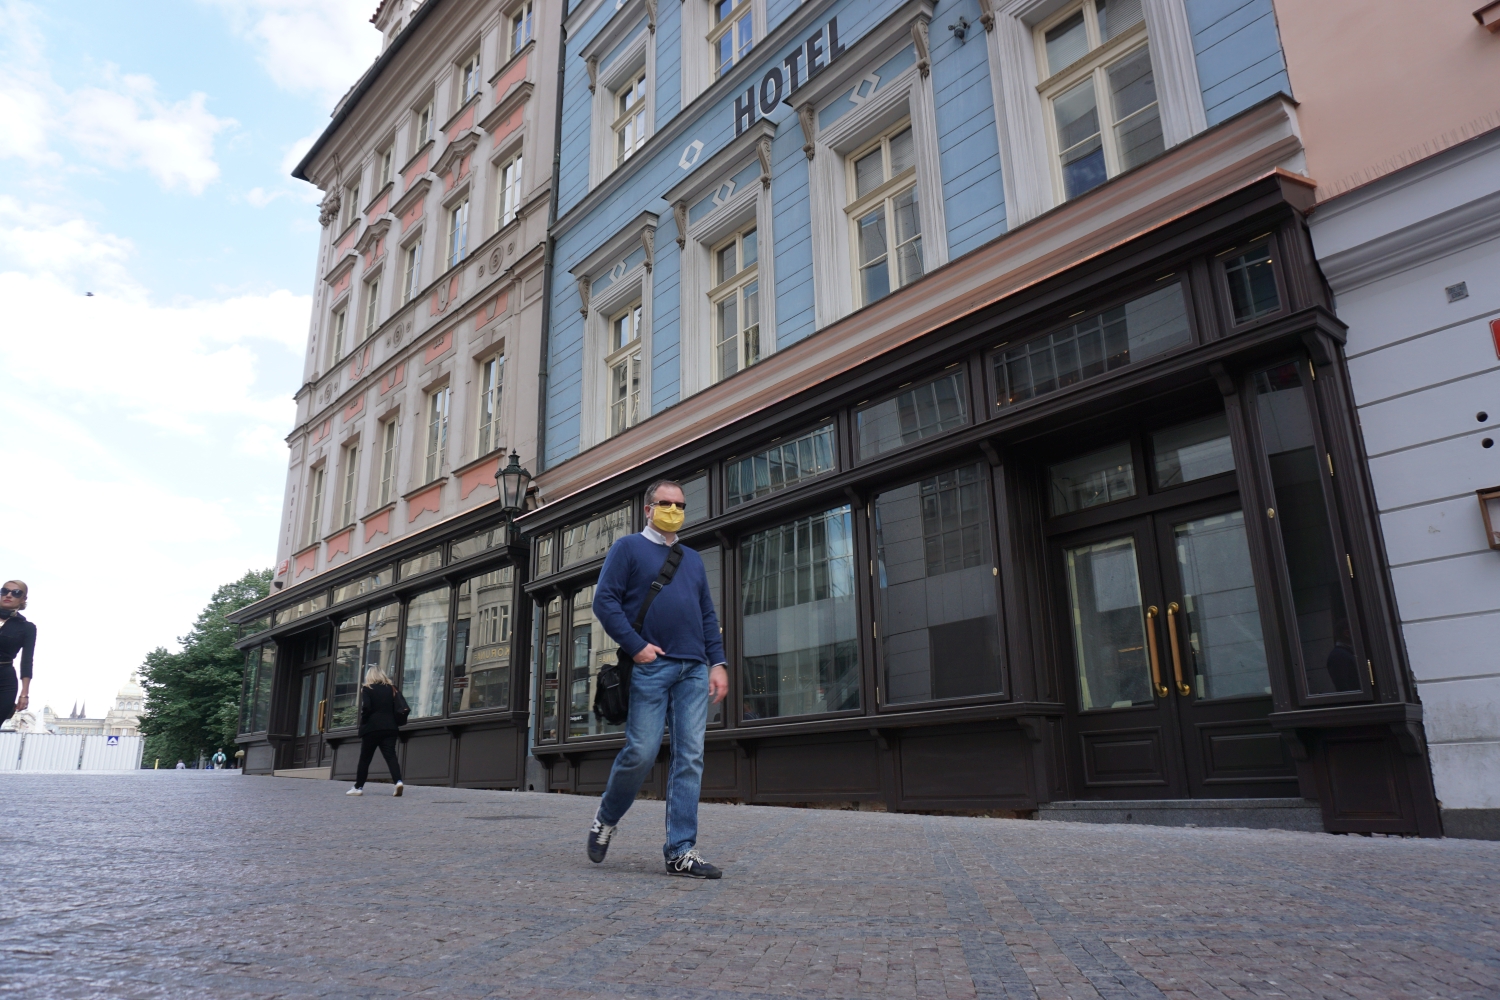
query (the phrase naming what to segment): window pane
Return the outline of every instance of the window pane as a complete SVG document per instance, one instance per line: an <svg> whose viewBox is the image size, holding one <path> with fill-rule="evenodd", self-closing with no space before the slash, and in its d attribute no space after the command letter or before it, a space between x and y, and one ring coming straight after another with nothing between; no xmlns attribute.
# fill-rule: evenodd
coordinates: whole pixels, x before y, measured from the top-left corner
<svg viewBox="0 0 1500 1000"><path fill-rule="evenodd" d="M442 586L416 595L408 603L401 683L401 689L410 706L412 719L438 716L443 710L442 691L447 663L450 587Z"/></svg>
<svg viewBox="0 0 1500 1000"><path fill-rule="evenodd" d="M1066 197L1071 199L1104 182L1108 178L1099 129L1099 119L1093 81L1091 77L1053 99L1053 107L1058 137Z"/></svg>
<svg viewBox="0 0 1500 1000"><path fill-rule="evenodd" d="M1296 362L1256 373L1257 415L1262 440L1269 462L1276 501L1275 521L1281 533L1297 619L1297 629L1309 693L1320 694L1362 690L1343 593L1344 560L1338 559L1338 546L1325 503L1322 483L1326 466L1318 456L1311 411Z"/></svg>
<svg viewBox="0 0 1500 1000"><path fill-rule="evenodd" d="M716 283L725 281L734 276L739 270L737 261L738 257L736 244L732 242L719 249L716 254Z"/></svg>
<svg viewBox="0 0 1500 1000"><path fill-rule="evenodd" d="M701 547L695 546L703 561L711 598L716 617L720 623L721 636L723 631L722 568L722 552L717 544L700 543ZM708 725L713 725L723 721L724 702L709 705Z"/></svg>
<svg viewBox="0 0 1500 1000"><path fill-rule="evenodd" d="M334 591L334 604L341 603L386 587L393 581L393 566L385 566L365 576L338 586Z"/></svg>
<svg viewBox="0 0 1500 1000"><path fill-rule="evenodd" d="M1054 516L1136 496L1130 445L1126 441L1049 467L1051 512Z"/></svg>
<svg viewBox="0 0 1500 1000"><path fill-rule="evenodd" d="M604 664L615 660L618 645L605 631L594 616L591 606L595 588L590 585L574 595L570 646L568 650L570 694L568 736L575 737L624 731L624 724L601 723L593 714L592 707L598 673Z"/></svg>
<svg viewBox="0 0 1500 1000"><path fill-rule="evenodd" d="M908 128L890 138L890 175L894 177L915 164L914 144L912 128Z"/></svg>
<svg viewBox="0 0 1500 1000"><path fill-rule="evenodd" d="M897 248L898 280L902 287L922 276L923 272L921 253L921 229L916 188L912 187L893 198L893 208Z"/></svg>
<svg viewBox="0 0 1500 1000"><path fill-rule="evenodd" d="M745 719L776 718L856 709L859 705L859 672L851 513L848 505L748 536L742 543L743 692Z"/></svg>
<svg viewBox="0 0 1500 1000"><path fill-rule="evenodd" d="M948 472L877 496L874 503L879 603L879 633L884 662L884 700L892 704L999 692L1001 682L990 523L983 468L975 465Z"/></svg>
<svg viewBox="0 0 1500 1000"><path fill-rule="evenodd" d="M238 733L252 732L254 709L255 689L260 658L260 646L246 651L244 671L242 677L242 685L238 726Z"/></svg>
<svg viewBox="0 0 1500 1000"><path fill-rule="evenodd" d="M861 197L881 184L886 179L883 163L883 150L877 147L855 161L854 167L855 175L855 198Z"/></svg>
<svg viewBox="0 0 1500 1000"><path fill-rule="evenodd" d="M1127 537L1069 549L1065 553L1080 703L1082 709L1117 708L1152 703L1142 604L1134 539Z"/></svg>
<svg viewBox="0 0 1500 1000"><path fill-rule="evenodd" d="M450 548L450 561L456 561L473 556L504 544L508 541L509 530L506 525L481 531L453 542Z"/></svg>
<svg viewBox="0 0 1500 1000"><path fill-rule="evenodd" d="M255 695L255 704L250 731L263 731L268 730L272 689L276 671L277 648L273 643L261 647L260 668L257 675L257 685Z"/></svg>
<svg viewBox="0 0 1500 1000"><path fill-rule="evenodd" d="M1242 510L1181 523L1174 526L1177 560L1182 579L1187 632L1185 653L1194 666L1196 697L1201 700L1271 693L1265 650L1250 562Z"/></svg>
<svg viewBox="0 0 1500 1000"><path fill-rule="evenodd" d="M1220 413L1208 417L1152 432L1152 446L1155 481L1158 488L1174 486L1230 471L1235 467L1226 416Z"/></svg>
<svg viewBox="0 0 1500 1000"><path fill-rule="evenodd" d="M561 634L561 598L553 598L546 606L541 654L541 673L540 708L537 730L539 742L555 742L558 738L557 716Z"/></svg>
<svg viewBox="0 0 1500 1000"><path fill-rule="evenodd" d="M597 516L582 524L570 526L564 529L562 557L562 567L566 567L593 557L604 555L615 540L631 531L630 505L626 505Z"/></svg>
<svg viewBox="0 0 1500 1000"><path fill-rule="evenodd" d="M730 507L780 490L806 479L834 470L833 425L826 425L789 442L776 445L765 451L726 464L726 504Z"/></svg>
<svg viewBox="0 0 1500 1000"><path fill-rule="evenodd" d="M1141 0L1096 0L1096 10L1098 17L1101 37L1106 41L1117 36L1143 20L1143 16Z"/></svg>
<svg viewBox="0 0 1500 1000"><path fill-rule="evenodd" d="M752 281L744 287L742 294L744 298L744 327L741 338L741 367L748 367L760 359L758 315L758 281Z"/></svg>
<svg viewBox="0 0 1500 1000"><path fill-rule="evenodd" d="M887 249L884 205L858 220L858 244L861 282L864 304L869 304L890 293L890 281L885 255Z"/></svg>
<svg viewBox="0 0 1500 1000"><path fill-rule="evenodd" d="M1228 260L1225 264L1235 322L1245 322L1276 311L1280 307L1269 243L1262 243Z"/></svg>
<svg viewBox="0 0 1500 1000"><path fill-rule="evenodd" d="M682 480L682 487L686 504L684 525L705 519L709 516L708 477L707 472Z"/></svg>
<svg viewBox="0 0 1500 1000"><path fill-rule="evenodd" d="M959 368L934 380L906 390L897 396L856 411L856 423L861 458L869 458L944 433L967 423L967 389L965 372Z"/></svg>
<svg viewBox="0 0 1500 1000"><path fill-rule="evenodd" d="M758 237L756 229L751 229L741 235L742 258L741 269L747 268L758 261Z"/></svg>
<svg viewBox="0 0 1500 1000"><path fill-rule="evenodd" d="M1031 399L1149 357L1191 341L1185 301L1180 283L1174 283L1054 333L1029 340L995 354L994 361L998 406L1002 407Z"/></svg>
<svg viewBox="0 0 1500 1000"><path fill-rule="evenodd" d="M1148 48L1143 47L1111 66L1106 71L1112 96L1115 120L1115 132L1122 169L1128 169L1152 159L1165 150Z"/></svg>
<svg viewBox="0 0 1500 1000"><path fill-rule="evenodd" d="M344 620L339 626L333 674L332 709L329 728L334 729L357 726L357 700L360 678L364 636L367 625L365 613Z"/></svg>
<svg viewBox="0 0 1500 1000"><path fill-rule="evenodd" d="M443 563L442 547L435 547L400 561L400 579L405 580L441 567Z"/></svg>
<svg viewBox="0 0 1500 1000"><path fill-rule="evenodd" d="M738 332L738 310L736 296L731 296L717 305L716 313L719 344L719 360L720 376L725 377L738 371L738 353L736 345L736 336Z"/></svg>
<svg viewBox="0 0 1500 1000"><path fill-rule="evenodd" d="M396 675L397 636L399 623L399 603L393 603L370 610L365 639L363 664L360 674L359 683L364 684L365 674L370 667L377 667L389 677L394 679Z"/></svg>
<svg viewBox="0 0 1500 1000"><path fill-rule="evenodd" d="M1049 73L1053 75L1085 55L1089 49L1083 13L1081 10L1045 33L1044 39Z"/></svg>
<svg viewBox="0 0 1500 1000"><path fill-rule="evenodd" d="M450 713L483 708L504 709L510 705L512 614L514 592L512 567L507 566L463 581L460 587L455 627L454 663L450 694Z"/></svg>

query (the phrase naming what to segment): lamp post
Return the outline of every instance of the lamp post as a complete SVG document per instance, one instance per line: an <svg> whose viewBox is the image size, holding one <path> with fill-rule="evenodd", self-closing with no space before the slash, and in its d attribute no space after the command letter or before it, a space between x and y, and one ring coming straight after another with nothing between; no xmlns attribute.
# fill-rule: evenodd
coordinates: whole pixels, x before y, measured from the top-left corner
<svg viewBox="0 0 1500 1000"><path fill-rule="evenodd" d="M508 464L497 467L496 479L501 506L501 512L508 522L512 522L516 516L524 511L527 490L532 479L531 473L520 465L517 452L513 450L509 456Z"/></svg>

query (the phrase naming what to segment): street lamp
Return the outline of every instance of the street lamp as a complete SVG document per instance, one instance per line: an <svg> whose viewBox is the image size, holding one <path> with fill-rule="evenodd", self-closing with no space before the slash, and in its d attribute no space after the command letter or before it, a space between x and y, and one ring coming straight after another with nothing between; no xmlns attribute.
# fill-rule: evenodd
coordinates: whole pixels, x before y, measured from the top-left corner
<svg viewBox="0 0 1500 1000"><path fill-rule="evenodd" d="M531 473L520 465L517 452L513 450L509 457L509 463L502 467L497 466L496 478L501 506L501 511L507 521L511 521L525 509L526 492L532 479Z"/></svg>

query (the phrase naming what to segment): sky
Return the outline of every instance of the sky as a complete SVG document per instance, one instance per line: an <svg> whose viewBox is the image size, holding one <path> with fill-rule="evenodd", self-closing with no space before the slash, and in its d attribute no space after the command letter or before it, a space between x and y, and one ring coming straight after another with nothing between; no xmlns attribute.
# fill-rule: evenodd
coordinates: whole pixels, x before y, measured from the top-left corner
<svg viewBox="0 0 1500 1000"><path fill-rule="evenodd" d="M39 628L31 706L68 714L76 701L100 717L149 650L176 649L217 586L273 564L287 455L314 283L319 192L288 174L326 124L334 104L378 53L380 36L368 22L377 0L155 0L146 7L109 0L0 1L0 453L6 507L0 515L0 579L21 578L31 587L27 615Z"/></svg>

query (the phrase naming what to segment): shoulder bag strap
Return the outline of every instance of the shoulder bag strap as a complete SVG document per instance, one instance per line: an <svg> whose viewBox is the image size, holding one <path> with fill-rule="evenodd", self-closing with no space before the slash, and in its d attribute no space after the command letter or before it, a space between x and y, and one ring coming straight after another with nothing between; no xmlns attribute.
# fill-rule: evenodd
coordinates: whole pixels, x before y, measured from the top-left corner
<svg viewBox="0 0 1500 1000"><path fill-rule="evenodd" d="M633 626L635 632L640 633L650 606L659 592L670 583L683 556L681 542L674 544L662 566L657 579L652 583Z"/></svg>

